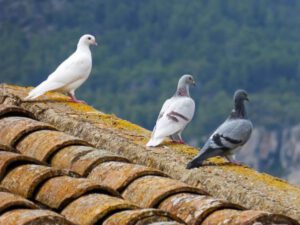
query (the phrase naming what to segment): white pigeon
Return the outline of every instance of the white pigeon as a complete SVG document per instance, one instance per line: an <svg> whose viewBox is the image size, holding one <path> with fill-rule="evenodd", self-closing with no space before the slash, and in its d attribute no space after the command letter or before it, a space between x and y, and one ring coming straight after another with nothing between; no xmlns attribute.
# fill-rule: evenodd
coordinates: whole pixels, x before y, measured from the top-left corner
<svg viewBox="0 0 300 225"><path fill-rule="evenodd" d="M85 34L80 38L78 42L76 51L60 64L54 72L48 76L47 80L44 81L32 90L24 100L32 100L40 96L49 91L58 91L66 93L70 96L73 102L83 102L85 101L78 100L75 95L75 90L85 82L89 76L91 71L92 65L92 57L90 49L90 45L97 45L95 37L89 34Z"/></svg>
<svg viewBox="0 0 300 225"><path fill-rule="evenodd" d="M247 119L247 115L246 110L244 105L244 101L248 101L248 97L246 91L242 90L237 90L234 95L234 108L225 122L220 125L210 137L207 141L199 154L187 164L187 169L190 169L201 166L206 159L217 156L223 156L232 163L239 165L242 164L233 158L237 152L241 150L243 145L248 141L250 137L252 132L253 126L251 121Z"/></svg>
<svg viewBox="0 0 300 225"><path fill-rule="evenodd" d="M157 146L162 143L165 137L171 137L172 141L180 143L184 143L181 134L183 130L186 126L192 119L195 111L195 104L194 100L190 97L189 90L189 85L195 85L195 81L191 75L183 75L179 80L177 90L173 97L165 101L160 112L154 128L152 134L151 138L145 146L152 147Z"/></svg>

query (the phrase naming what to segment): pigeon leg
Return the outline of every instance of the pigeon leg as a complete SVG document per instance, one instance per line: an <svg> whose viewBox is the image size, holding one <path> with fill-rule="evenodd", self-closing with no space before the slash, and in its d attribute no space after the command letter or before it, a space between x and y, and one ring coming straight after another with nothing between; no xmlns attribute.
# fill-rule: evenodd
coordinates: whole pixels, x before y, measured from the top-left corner
<svg viewBox="0 0 300 225"><path fill-rule="evenodd" d="M224 157L231 163L235 164L236 165L244 165L242 163L236 160L235 160L233 155L225 155Z"/></svg>
<svg viewBox="0 0 300 225"><path fill-rule="evenodd" d="M71 97L70 101L77 103L82 103L86 104L86 102L82 100L78 100L75 95L75 93L69 93L67 94Z"/></svg>
<svg viewBox="0 0 300 225"><path fill-rule="evenodd" d="M181 136L181 132L177 134L179 135L178 136L180 140L179 141L180 144L185 144L185 143Z"/></svg>
<svg viewBox="0 0 300 225"><path fill-rule="evenodd" d="M172 143L177 143L182 144L186 143L183 141L180 133L177 133L170 136L170 137L172 141Z"/></svg>

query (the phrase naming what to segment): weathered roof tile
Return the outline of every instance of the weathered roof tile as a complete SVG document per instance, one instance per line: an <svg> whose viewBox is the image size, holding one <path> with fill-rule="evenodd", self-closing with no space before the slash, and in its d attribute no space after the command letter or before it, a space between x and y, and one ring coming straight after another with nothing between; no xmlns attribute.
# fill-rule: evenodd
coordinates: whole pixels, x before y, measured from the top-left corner
<svg viewBox="0 0 300 225"><path fill-rule="evenodd" d="M96 193L104 193L110 195L119 197L120 195L119 193L108 187L99 185L94 182L87 179L79 178L74 178L66 176L62 176L56 177L50 179L46 181L38 191L34 199L51 208L59 210L63 209L65 206L75 199L85 194L93 192Z"/></svg>
<svg viewBox="0 0 300 225"><path fill-rule="evenodd" d="M13 105L4 104L0 104L0 118L12 116L19 116L26 117L30 118L35 119L35 118L34 114L29 111L22 108L21 107L17 107Z"/></svg>
<svg viewBox="0 0 300 225"><path fill-rule="evenodd" d="M169 213L166 212L161 210L155 209L143 209L141 210L128 210L116 213L104 221L103 225L118 225L122 224L131 225L142 225L151 224L157 222L161 222L158 224L165 225L178 225L183 223L174 222L170 223L163 223L173 221L169 218L172 218Z"/></svg>
<svg viewBox="0 0 300 225"><path fill-rule="evenodd" d="M96 150L88 153L83 156L79 157L76 161L73 162L70 169L74 171L83 176L87 176L93 169L101 163L109 161L115 161L128 162L130 161L125 158L120 156L118 156L105 150L99 149Z"/></svg>
<svg viewBox="0 0 300 225"><path fill-rule="evenodd" d="M93 169L90 173L88 177L89 178L101 184L105 184L119 191L123 191L131 182L138 178L147 175L168 176L161 171L144 166L129 163L119 162L111 161L113 162L106 162L102 163Z"/></svg>
<svg viewBox="0 0 300 225"><path fill-rule="evenodd" d="M64 174L61 170L57 170L49 167L39 165L29 164L21 165L15 168L8 172L6 176L2 179L1 185L6 188L10 191L17 194L30 199L35 191L37 186L49 178L64 175Z"/></svg>
<svg viewBox="0 0 300 225"><path fill-rule="evenodd" d="M15 209L19 208L26 209L24 208L32 209L36 209L39 207L30 201L18 195L3 191L0 191L0 215L4 213L3 212L7 211L10 209Z"/></svg>
<svg viewBox="0 0 300 225"><path fill-rule="evenodd" d="M62 211L62 215L63 215L68 219L73 222L77 224L91 225L96 223L100 224L100 220L101 221L108 215L118 210L135 209L139 208L137 206L131 203L118 198L101 194L91 194L80 197L76 200L72 202Z"/></svg>
<svg viewBox="0 0 300 225"><path fill-rule="evenodd" d="M165 177L153 176L144 176L134 181L126 188L122 194L122 196L132 202L133 202L141 207L157 207L159 203L168 197L174 194L179 193L187 192L192 193L203 194L207 194L207 193L197 188L195 188L179 181Z"/></svg>
<svg viewBox="0 0 300 225"><path fill-rule="evenodd" d="M42 130L31 133L18 143L16 147L21 153L32 157L45 162L50 161L53 154L61 148L72 145L85 145L89 146L90 144L80 139L66 134L62 132L49 130Z"/></svg>
<svg viewBox="0 0 300 225"><path fill-rule="evenodd" d="M37 210L23 209L16 209L18 210L14 210L7 212L0 216L0 224L5 225L58 225L71 225L73 224L65 219L65 218L58 214L48 210L43 210L35 209Z"/></svg>
<svg viewBox="0 0 300 225"><path fill-rule="evenodd" d="M43 163L33 158L22 155L17 153L2 151L0 149L0 182L8 170L6 169L11 166L15 163L19 164L17 165L26 164L33 164L31 163L38 164L43 164Z"/></svg>
<svg viewBox="0 0 300 225"><path fill-rule="evenodd" d="M216 211L211 214L203 221L201 225L214 225L218 224L227 225L253 225L257 224L268 225L291 225L298 224L297 222L289 218L282 215L277 214L273 214L260 211L248 210L244 211L240 211L232 209L224 209L222 210Z"/></svg>
<svg viewBox="0 0 300 225"><path fill-rule="evenodd" d="M216 199L209 196L203 195L198 195L190 193L178 193L180 194L173 195L161 202L159 206L160 209L170 212L176 215L183 220L188 224L193 225L200 224L207 216L215 211L226 208L229 209L243 209L241 206L227 202L223 200Z"/></svg>
<svg viewBox="0 0 300 225"><path fill-rule="evenodd" d="M0 128L1 126L0 135L0 139L2 143L3 144L9 146L15 146L18 140L19 140L25 135L34 131L46 129L51 130L55 130L55 128L54 127L49 125L29 118L19 117L7 117L0 120Z"/></svg>
<svg viewBox="0 0 300 225"><path fill-rule="evenodd" d="M50 162L51 166L63 169L68 168L66 169L70 169L73 163L81 157L85 155L90 152L95 150L95 148L89 146L71 145L73 146L68 146L61 149L54 155Z"/></svg>

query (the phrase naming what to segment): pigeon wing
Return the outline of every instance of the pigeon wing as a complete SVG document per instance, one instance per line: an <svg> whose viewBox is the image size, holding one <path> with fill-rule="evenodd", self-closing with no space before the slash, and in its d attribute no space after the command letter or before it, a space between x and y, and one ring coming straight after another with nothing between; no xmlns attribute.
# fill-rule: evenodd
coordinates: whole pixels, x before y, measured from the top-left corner
<svg viewBox="0 0 300 225"><path fill-rule="evenodd" d="M154 138L160 138L169 136L183 129L190 122L193 117L195 109L195 105L194 100L188 97L183 97L185 98L179 98L175 99L169 104L167 108L164 112L162 116L162 117L157 120L156 127L155 131L153 135Z"/></svg>
<svg viewBox="0 0 300 225"><path fill-rule="evenodd" d="M89 74L91 70L91 61L87 55L83 55L74 53L62 63L58 67L53 73L48 76L47 80L43 82L31 91L25 100L37 98L48 91L63 89L66 86L81 79L86 78Z"/></svg>
<svg viewBox="0 0 300 225"><path fill-rule="evenodd" d="M187 168L189 169L197 167L201 165L203 161L211 157L227 155L229 152L235 152L235 150L239 148L248 141L252 132L252 125L251 121L244 119L233 119L231 120L227 120L217 128L217 129L211 136L208 140L203 147L201 151L193 160L188 163Z"/></svg>
<svg viewBox="0 0 300 225"><path fill-rule="evenodd" d="M224 148L224 150L231 150L246 143L250 137L250 136L252 132L252 122L246 119L229 119L224 122L212 135L209 140L210 142L210 146L208 147L217 147Z"/></svg>

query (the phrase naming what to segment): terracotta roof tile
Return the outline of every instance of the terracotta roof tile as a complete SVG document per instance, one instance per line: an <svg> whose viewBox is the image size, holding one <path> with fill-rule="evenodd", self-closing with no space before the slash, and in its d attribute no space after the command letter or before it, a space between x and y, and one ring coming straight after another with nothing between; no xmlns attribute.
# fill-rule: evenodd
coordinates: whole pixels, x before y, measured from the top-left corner
<svg viewBox="0 0 300 225"><path fill-rule="evenodd" d="M24 165L21 165L9 171L3 179L1 183L2 186L12 192L20 195L26 198L32 198L35 191L38 186L43 182L52 177L61 176L65 174L61 171L63 170L59 170L44 166L32 164L28 164Z"/></svg>
<svg viewBox="0 0 300 225"><path fill-rule="evenodd" d="M260 211L249 210L243 211L239 211L231 209L224 209L215 212L210 215L203 221L201 225L214 225L218 224L231 225L253 225L257 224L268 225L291 225L296 223L296 221L293 221L282 215L278 215Z"/></svg>
<svg viewBox="0 0 300 225"><path fill-rule="evenodd" d="M16 143L25 135L34 131L45 129L52 130L50 129L55 130L55 128L54 127L49 125L29 118L19 117L7 117L0 120L0 127L2 128L0 131L0 139L2 143L3 144L9 146L15 146Z"/></svg>
<svg viewBox="0 0 300 225"><path fill-rule="evenodd" d="M206 192L176 180L165 177L153 176L145 176L140 178L139 178L134 181L126 188L122 194L123 197L137 204L141 207L157 207L159 203L169 196L179 193L190 192L188 193L206 194Z"/></svg>
<svg viewBox="0 0 300 225"><path fill-rule="evenodd" d="M11 147L6 145L5 145L1 143L1 138L0 140L0 150L3 151L9 151L13 152L16 150Z"/></svg>
<svg viewBox="0 0 300 225"><path fill-rule="evenodd" d="M0 180L2 180L7 171L7 168L11 166L15 163L19 164L17 165L26 164L33 164L31 163L38 164L43 164L43 163L31 157L26 156L16 153L12 152L0 151Z"/></svg>
<svg viewBox="0 0 300 225"><path fill-rule="evenodd" d="M74 178L66 176L62 176L58 177L55 177L48 180L41 187L36 194L35 199L36 200L44 204L53 209L61 210L63 208L67 205L72 201L77 198L88 193L103 193L105 194L119 197L121 195L112 189L106 186L101 186L90 180L81 178Z"/></svg>
<svg viewBox="0 0 300 225"><path fill-rule="evenodd" d="M105 150L84 146L89 144L79 139L61 132L50 130L39 130L26 133L24 133L16 147L21 153L27 156L27 158L16 153L0 151L0 171L3 177L1 185L10 190L43 205L60 212L68 220L76 224L103 224L107 225L120 224L154 224L159 221L159 224L168 224L168 221L183 219L188 224L212 224L216 217L222 224L248 224L248 222L261 221L281 222L288 224L296 224L298 223L284 216L259 211L241 210L240 206L216 199L207 195L205 191L168 177L160 171L151 168L130 163L128 159ZM11 111L11 119L4 118L1 120L15 120L14 126L19 127L23 123L22 118L14 119L15 114ZM62 169L70 169L87 178L75 178ZM54 167L49 167L42 165L36 165L41 162L33 161L30 157L49 163ZM139 207L156 207L162 210L146 209L139 209ZM125 200L118 197L117 191L121 191ZM14 210L6 212L14 216ZM32 219L43 219L42 215ZM8 139L14 139L13 135ZM65 219L58 215L59 219Z"/></svg>
<svg viewBox="0 0 300 225"><path fill-rule="evenodd" d="M176 222L168 223L163 223L166 222L171 221L170 218L169 214L164 211L160 210L144 209L140 210L128 210L116 213L107 219L103 224L104 225L116 225L123 224L132 225L136 225L151 224L157 222L161 222L158 224L163 225L178 225L180 224Z"/></svg>
<svg viewBox="0 0 300 225"><path fill-rule="evenodd" d="M47 225L71 225L73 224L60 215L51 211L47 210L42 210L16 209L18 210L14 210L7 212L0 216L0 224L7 225L30 225L28 224L36 225L40 224Z"/></svg>
<svg viewBox="0 0 300 225"><path fill-rule="evenodd" d="M115 161L128 162L128 159L124 158L125 157L118 156L105 150L98 149L98 150L90 152L80 157L72 163L71 167L70 169L78 173L83 176L87 176L93 169L101 163L109 161Z"/></svg>
<svg viewBox="0 0 300 225"><path fill-rule="evenodd" d="M86 195L79 198L72 202L62 211L62 215L63 215L68 219L73 222L77 224L93 224L97 222L101 221L107 216L114 212L121 210L132 209L136 209L139 207L131 203L118 198L101 194L89 194L91 195Z"/></svg>
<svg viewBox="0 0 300 225"><path fill-rule="evenodd" d="M0 191L0 214L4 214L2 213L5 212L11 209L15 209L19 208L23 209L27 208L28 209L36 209L39 207L30 201L18 195L14 194L4 191Z"/></svg>
<svg viewBox="0 0 300 225"><path fill-rule="evenodd" d="M95 148L87 146L73 145L72 146L68 146L61 149L55 154L51 160L50 164L55 167L63 169L66 168L70 169L73 163L81 157L85 155L90 152L95 150Z"/></svg>
<svg viewBox="0 0 300 225"><path fill-rule="evenodd" d="M39 206L28 200L18 195L9 192L4 188L0 186L0 224L7 225L18 225L41 224L45 225L49 224L54 225L69 225L73 224L62 216L54 212L47 210L39 209Z"/></svg>
<svg viewBox="0 0 300 225"><path fill-rule="evenodd" d="M122 191L133 181L140 177L148 175L167 176L167 175L160 171L152 168L135 164L120 162L113 161L111 162L106 162L102 163L93 169L88 176L89 178L98 182L98 183L107 185L118 191Z"/></svg>
<svg viewBox="0 0 300 225"><path fill-rule="evenodd" d="M89 179L71 177L66 175L65 171L41 165L37 165L32 163L42 163L29 157L16 153L4 151L0 152L0 163L7 166L0 167L0 169L4 177L1 183L0 194L0 216L2 211L4 214L0 217L0 221L5 221L5 224L13 224L18 225L30 223L43 224L71 224L67 221L72 221L76 224L88 224L101 223L110 218L107 224L112 223L115 219L110 216L121 210L135 209L135 214L139 215L146 214L134 204L119 198L120 194L114 190L106 186L100 185ZM172 221L176 224L173 217L168 213L160 210L148 209L148 214L152 215L150 221ZM51 211L45 210L24 211L25 208L38 208L38 206L22 197L7 192L6 189L10 191L31 199L40 204L56 211L61 211L65 218ZM141 224L146 224L146 215L134 219ZM128 224L128 220L123 223L116 223L120 225ZM71 211L78 210L75 216Z"/></svg>
<svg viewBox="0 0 300 225"><path fill-rule="evenodd" d="M226 201L214 198L210 196L191 194L193 193L179 193L168 198L164 200L160 203L159 208L166 211L170 212L176 215L180 218L185 221L189 224L199 224L209 215L215 211L226 208L229 209L245 209L238 205L230 203Z"/></svg>
<svg viewBox="0 0 300 225"><path fill-rule="evenodd" d="M0 104L0 118L12 116L19 116L26 117L30 118L35 119L35 118L34 114L29 111L22 108L21 107L17 107L13 105L4 104Z"/></svg>
<svg viewBox="0 0 300 225"><path fill-rule="evenodd" d="M80 139L66 134L62 132L49 130L42 130L31 133L18 143L16 147L21 153L32 157L45 162L50 161L53 154L61 148L72 145L89 145L88 143Z"/></svg>
<svg viewBox="0 0 300 225"><path fill-rule="evenodd" d="M135 209L139 212L138 206L119 198L120 194L108 187L97 184L93 181L88 179L65 176L63 171L48 167L39 165L29 164L22 165L16 164L16 167L12 167L6 175L1 183L5 187L0 189L0 210L4 211L16 209L31 208L37 208L37 206L29 201L17 195L5 192L5 188L11 191L22 195L50 208L66 213L66 218L78 224L92 224L110 218L110 214L120 210ZM13 216L17 217L23 215L27 217L32 221L37 221L45 224L49 221L53 224L53 220L45 220L44 216L45 212L37 211L37 218L31 218L32 213L20 211L17 215L13 213L9 214L5 214L4 220L8 223L14 224ZM163 221L167 220L174 221L170 215L166 212L159 211L152 209L147 209L153 212L153 220L160 221L161 215L165 215ZM19 154L8 152L0 152L0 162L4 161L12 155L14 156L16 161L23 161L22 157L15 157L16 156L23 156ZM69 214L72 210L79 211L76 216ZM64 225L63 220L56 223ZM58 220L63 218L55 214ZM18 221L21 224L30 221ZM86 214L86 211L92 210L93 212ZM119 223L121 225L128 223ZM114 222L114 219L109 220Z"/></svg>

